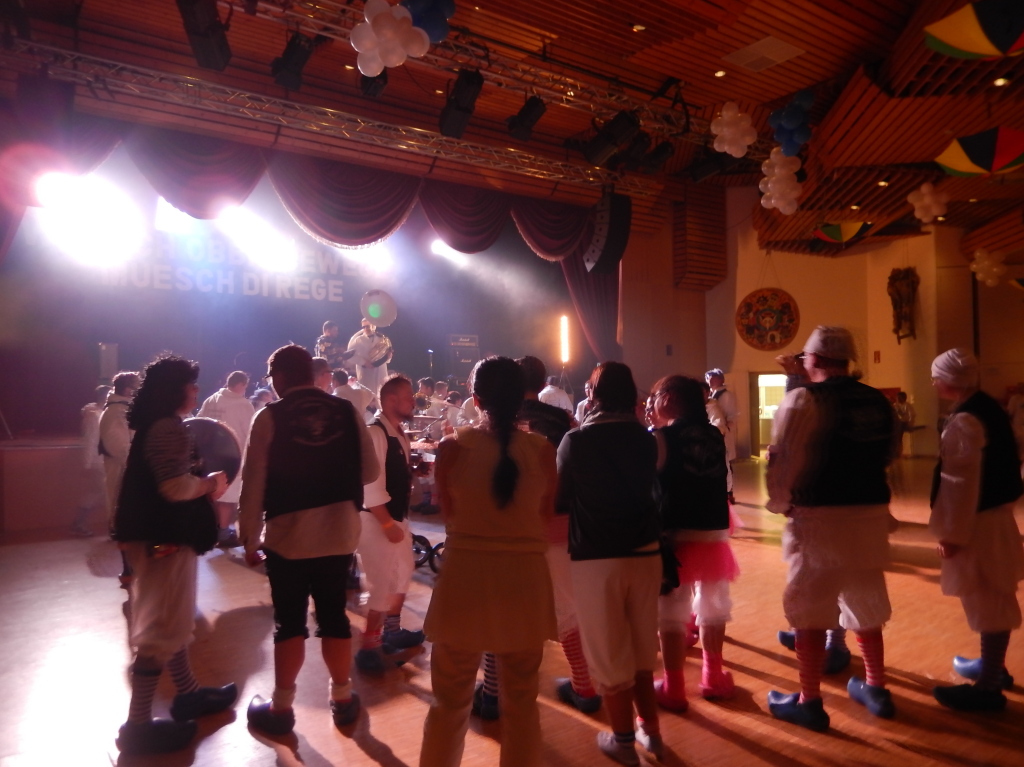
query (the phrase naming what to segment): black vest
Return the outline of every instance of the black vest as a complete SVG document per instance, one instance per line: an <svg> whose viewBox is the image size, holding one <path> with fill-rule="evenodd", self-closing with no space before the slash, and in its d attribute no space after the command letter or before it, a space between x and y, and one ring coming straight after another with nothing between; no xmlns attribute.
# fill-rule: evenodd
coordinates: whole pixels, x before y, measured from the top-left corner
<svg viewBox="0 0 1024 767"><path fill-rule="evenodd" d="M981 490L977 511L985 511L1014 501L1024 493L1024 484L1021 479L1017 447L1008 415L993 397L979 390L953 411L967 413L978 419L984 427L986 439L982 454ZM941 459L934 469L931 497L931 505L935 502L941 480Z"/></svg>
<svg viewBox="0 0 1024 767"><path fill-rule="evenodd" d="M216 543L218 534L216 518L212 504L206 495L189 501L169 502L159 492L157 482L144 455L149 426L137 431L130 447L115 514L113 539L124 542L147 542L155 544L174 544L191 546L199 555L211 550ZM191 465L198 466L199 462L190 436Z"/></svg>
<svg viewBox="0 0 1024 767"><path fill-rule="evenodd" d="M290 390L281 400L266 405L273 418L274 434L269 448L264 505L267 519L295 511L325 506L344 501L353 501L358 508L362 506L361 458L359 429L365 428L350 402L310 387Z"/></svg>
<svg viewBox="0 0 1024 767"><path fill-rule="evenodd" d="M386 506L392 518L397 521L403 521L408 513L411 490L412 475L406 455L399 439L391 435L379 418L372 424L384 431L387 441L387 449L383 470L385 474L385 488L391 500L387 502Z"/></svg>
<svg viewBox="0 0 1024 767"><path fill-rule="evenodd" d="M892 406L880 392L847 376L837 376L805 387L816 403L820 421L817 432L810 443L801 447L807 451L805 470L797 480L792 495L794 506L833 506L886 504L891 499L885 470L894 454L895 418Z"/></svg>
<svg viewBox="0 0 1024 767"><path fill-rule="evenodd" d="M729 525L726 449L723 434L715 427L703 420L692 424L676 422L658 431L664 438L667 452L665 464L657 476L662 530L725 530Z"/></svg>

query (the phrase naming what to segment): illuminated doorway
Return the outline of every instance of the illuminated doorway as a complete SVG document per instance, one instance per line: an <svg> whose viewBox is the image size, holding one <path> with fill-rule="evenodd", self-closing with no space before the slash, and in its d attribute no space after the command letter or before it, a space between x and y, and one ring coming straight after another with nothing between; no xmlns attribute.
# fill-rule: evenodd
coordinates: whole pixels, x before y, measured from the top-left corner
<svg viewBox="0 0 1024 767"><path fill-rule="evenodd" d="M786 375L777 373L751 373L749 389L751 396L751 423L752 447L756 447L756 455L762 458L766 457L766 451L771 439L774 416L786 392Z"/></svg>

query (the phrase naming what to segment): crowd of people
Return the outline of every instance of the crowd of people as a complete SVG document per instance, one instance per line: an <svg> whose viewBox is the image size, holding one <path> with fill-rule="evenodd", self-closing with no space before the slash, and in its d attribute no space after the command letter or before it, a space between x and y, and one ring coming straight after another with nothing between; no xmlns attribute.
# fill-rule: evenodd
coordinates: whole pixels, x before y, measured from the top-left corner
<svg viewBox="0 0 1024 767"><path fill-rule="evenodd" d="M164 355L140 373L119 374L102 413L121 431L100 429L115 539L124 553L131 595L132 701L117 746L130 754L183 749L196 735L195 719L233 706L237 689L200 687L187 662L196 601L196 557L216 546L242 545L249 565L265 564L274 612L274 690L248 703L250 728L273 737L293 732L296 680L304 662L310 597L330 681L328 699L334 723L344 729L362 715L350 671L379 677L430 646L433 699L425 720L420 765L458 765L471 715L505 721L500 763L508 766L540 763L539 671L546 641L559 641L572 675L555 681L558 700L588 714L605 707L611 730L597 734L599 750L619 764L639 765L638 745L659 760L665 749L658 717L689 708L683 658L699 640L703 656L698 691L707 700L730 698L736 686L721 657L739 567L730 543L736 403L721 370L663 377L642 399L630 368L619 362L599 363L586 383L586 398L574 407L536 357L490 357L475 365L465 397L442 382L388 374L375 390L300 346L276 349L267 363L272 400L258 410L244 397L248 376L235 372L198 412L229 425L245 452L241 473L232 481L221 471L197 477L195 452L182 419L196 411L197 365ZM852 375L857 351L847 329L821 326L810 335L775 418L767 472L768 510L786 517L782 550L789 572L781 605L792 630L779 635L798 655L799 692L770 692L767 709L782 721L821 732L829 727L819 682L849 663L844 631L853 631L864 659L865 678L850 677L847 694L879 718L896 716L896 704L886 685L882 630L891 613L884 575L892 529L887 468L899 452L901 418L884 396ZM980 657L956 657L953 668L971 684L935 687L937 702L956 710L993 711L1006 706L1002 689L1013 682L1003 664L1011 631L1022 624L1015 590L1024 576L1024 555L1012 508L1024 489L1011 420L995 400L978 389L978 361L956 348L937 357L930 372L939 396L950 404L933 485L931 528L942 558L941 592L961 598L970 629L980 633ZM414 476L408 427L417 413L439 427L433 480L446 531L445 559L421 630L401 627L402 609L413 569L408 516ZM365 628L355 648L346 608L348 576L357 551L369 588ZM152 700L165 667L177 688L169 720L152 718Z"/></svg>

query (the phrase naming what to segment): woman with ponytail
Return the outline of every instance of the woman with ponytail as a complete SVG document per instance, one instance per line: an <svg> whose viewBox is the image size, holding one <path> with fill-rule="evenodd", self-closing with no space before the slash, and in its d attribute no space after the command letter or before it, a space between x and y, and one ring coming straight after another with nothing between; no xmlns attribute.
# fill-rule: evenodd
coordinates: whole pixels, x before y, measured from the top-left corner
<svg viewBox="0 0 1024 767"><path fill-rule="evenodd" d="M500 762L503 767L539 765L541 760L540 720L536 701L544 641L557 638L551 582L545 554L547 548L546 523L553 511L556 480L554 447L542 436L518 430L515 421L524 396L523 371L513 359L492 356L475 365L470 382L473 399L483 416L479 427L461 427L440 443L435 470L441 509L446 525L445 565L437 581L423 627L432 643L431 674L434 699L425 722L420 767L443 767L460 764L479 664L484 650L497 655L504 734Z"/></svg>

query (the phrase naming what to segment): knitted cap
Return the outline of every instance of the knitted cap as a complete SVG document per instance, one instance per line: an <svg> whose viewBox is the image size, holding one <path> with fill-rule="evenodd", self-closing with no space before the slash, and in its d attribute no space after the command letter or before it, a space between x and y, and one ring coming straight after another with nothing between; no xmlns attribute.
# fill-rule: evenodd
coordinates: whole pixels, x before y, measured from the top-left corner
<svg viewBox="0 0 1024 767"><path fill-rule="evenodd" d="M827 326L819 325L812 332L803 348L804 353L812 353L831 360L842 361L853 361L857 359L856 349L853 338L849 331L845 328L837 326Z"/></svg>
<svg viewBox="0 0 1024 767"><path fill-rule="evenodd" d="M934 359L931 366L931 376L957 388L967 388L977 386L979 378L979 363L975 356L962 348L955 348L945 352Z"/></svg>

